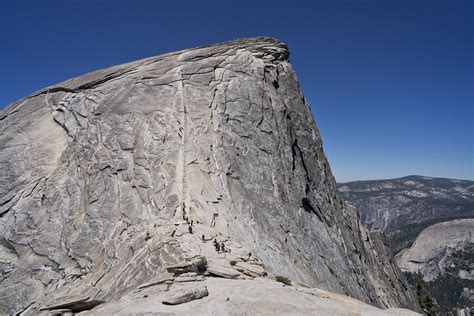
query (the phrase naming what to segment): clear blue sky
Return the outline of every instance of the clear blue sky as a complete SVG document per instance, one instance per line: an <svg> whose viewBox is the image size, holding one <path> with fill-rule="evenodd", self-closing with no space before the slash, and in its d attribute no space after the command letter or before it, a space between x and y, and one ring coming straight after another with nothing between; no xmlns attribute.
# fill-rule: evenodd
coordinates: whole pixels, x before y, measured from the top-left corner
<svg viewBox="0 0 474 316"><path fill-rule="evenodd" d="M473 124L473 78L474 0L450 0L441 1L405 0L245 1L140 1L74 1L24 1L1 1L0 8L0 108L38 89L100 68L166 52L238 38L263 35L275 37L287 43L291 51L291 60L321 131L326 152L337 180L342 181L396 177L413 174L470 179L474 179L473 164L474 129Z"/></svg>

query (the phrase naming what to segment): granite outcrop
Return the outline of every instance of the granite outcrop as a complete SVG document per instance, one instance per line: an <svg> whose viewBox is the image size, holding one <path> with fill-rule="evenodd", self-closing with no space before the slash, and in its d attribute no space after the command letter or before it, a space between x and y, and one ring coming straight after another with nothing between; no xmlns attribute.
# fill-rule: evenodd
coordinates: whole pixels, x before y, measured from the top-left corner
<svg viewBox="0 0 474 316"><path fill-rule="evenodd" d="M152 288L172 291L176 287L193 287L188 291L161 296L168 309L195 300L213 300L216 293L200 284L218 279L228 282L248 282L259 278L287 280L297 287L317 288L349 296L381 308L401 307L417 309L416 300L395 263L380 233L366 231L354 209L346 204L340 196L322 147L321 137L289 61L289 51L285 44L269 37L239 40L157 56L87 74L44 89L20 100L0 112L0 302L0 312L25 314L91 312L136 292Z"/></svg>

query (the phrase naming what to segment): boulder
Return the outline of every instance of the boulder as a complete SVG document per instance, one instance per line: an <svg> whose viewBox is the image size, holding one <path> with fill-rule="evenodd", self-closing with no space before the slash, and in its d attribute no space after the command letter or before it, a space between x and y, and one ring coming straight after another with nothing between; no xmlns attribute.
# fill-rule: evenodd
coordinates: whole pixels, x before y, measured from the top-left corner
<svg viewBox="0 0 474 316"><path fill-rule="evenodd" d="M209 293L206 287L202 287L189 289L177 290L173 291L169 297L165 299L162 303L166 305L176 305L186 303L195 300L203 298L209 295Z"/></svg>

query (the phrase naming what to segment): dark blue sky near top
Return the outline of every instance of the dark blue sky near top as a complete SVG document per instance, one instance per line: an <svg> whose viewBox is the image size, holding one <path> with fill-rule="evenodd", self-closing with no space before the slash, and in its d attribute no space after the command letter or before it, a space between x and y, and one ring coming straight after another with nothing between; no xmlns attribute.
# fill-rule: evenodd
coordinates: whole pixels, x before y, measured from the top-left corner
<svg viewBox="0 0 474 316"><path fill-rule="evenodd" d="M17 0L0 2L0 108L46 86L101 68L167 52L239 38L263 35L277 38L288 44L291 52L290 58L323 137L325 150L337 181L389 178L413 174L468 179L473 179L474 113L473 78L474 0L407 0L245 1L147 1L63 0L25 1Z"/></svg>

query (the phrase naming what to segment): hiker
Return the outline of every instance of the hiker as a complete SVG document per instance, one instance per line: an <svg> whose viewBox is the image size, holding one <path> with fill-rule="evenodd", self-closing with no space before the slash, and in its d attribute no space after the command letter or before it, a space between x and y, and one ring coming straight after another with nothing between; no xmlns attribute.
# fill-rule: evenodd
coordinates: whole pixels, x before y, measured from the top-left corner
<svg viewBox="0 0 474 316"><path fill-rule="evenodd" d="M222 252L225 252L225 245L223 241L220 246Z"/></svg>
<svg viewBox="0 0 474 316"><path fill-rule="evenodd" d="M215 227L216 222L216 218L218 215L218 213L214 213L213 216L211 223L211 227Z"/></svg>
<svg viewBox="0 0 474 316"><path fill-rule="evenodd" d="M188 230L191 235L193 232L192 226L188 226Z"/></svg>
<svg viewBox="0 0 474 316"><path fill-rule="evenodd" d="M193 222L194 223L192 219L191 218L191 222L190 225L193 226Z"/></svg>
<svg viewBox="0 0 474 316"><path fill-rule="evenodd" d="M182 207L182 214L183 220L186 220L186 216L185 205L183 202Z"/></svg>
<svg viewBox="0 0 474 316"><path fill-rule="evenodd" d="M206 235L202 234L202 241L204 244L205 240L205 236Z"/></svg>

